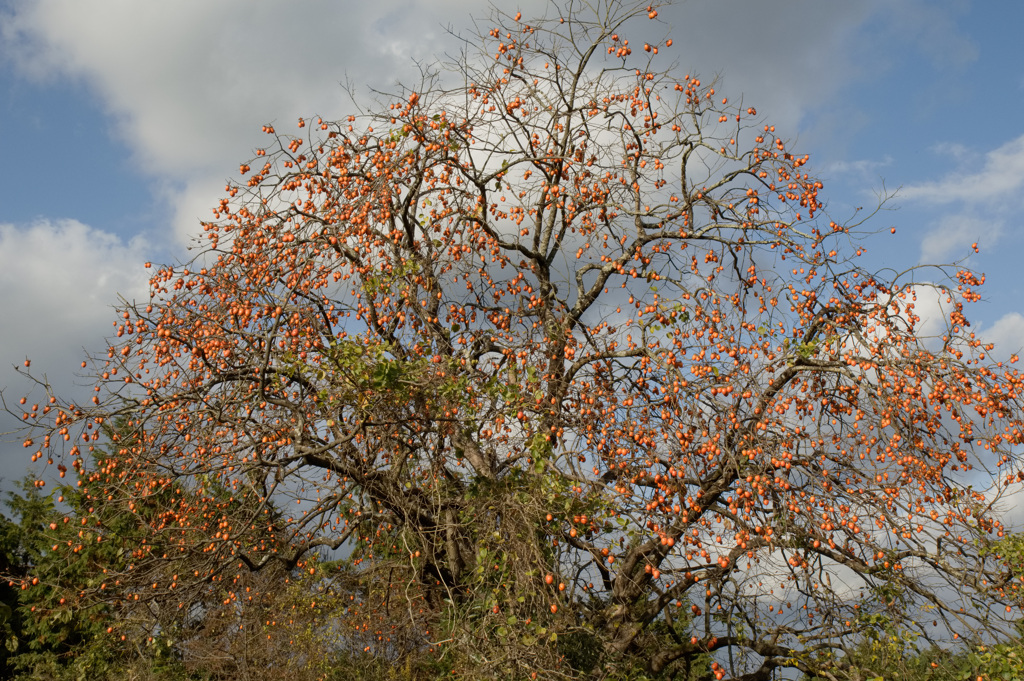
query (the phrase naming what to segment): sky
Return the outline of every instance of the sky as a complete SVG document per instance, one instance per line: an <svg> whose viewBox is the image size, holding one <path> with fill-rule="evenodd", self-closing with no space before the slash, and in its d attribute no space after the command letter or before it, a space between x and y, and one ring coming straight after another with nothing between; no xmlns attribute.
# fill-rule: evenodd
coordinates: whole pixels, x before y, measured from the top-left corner
<svg viewBox="0 0 1024 681"><path fill-rule="evenodd" d="M303 0L179 0L159 3L122 0L0 0L0 379L4 397L10 405L33 387L13 370L26 360L63 395L86 395L89 387L75 374L87 351L104 351L118 299L148 298L146 262L182 262L192 257L187 247L222 194L224 184L266 139L259 129L268 122L288 132L300 116L338 119L354 112L353 99L368 104L373 91L396 91L398 83L416 84L419 68L428 68L472 38L473 20L486 32L487 3L462 0ZM792 143L786 147L811 156L808 167L823 180L830 213L843 218L877 207L880 194L896 193L866 226L879 232L867 241L869 263L902 271L920 264L960 261L986 274L985 298L968 313L978 334L997 343L996 356L1006 356L1024 347L1024 291L1019 254L1024 253L1024 72L1024 3L1014 0L688 0L661 8L658 22L644 23L634 42L672 37L674 46L664 52L684 72L718 80L717 91L753 106ZM29 460L15 433L0 440L0 488L23 475ZM532 17L557 14L545 0L505 1L502 9ZM17 421L0 414L0 434L16 429Z"/></svg>

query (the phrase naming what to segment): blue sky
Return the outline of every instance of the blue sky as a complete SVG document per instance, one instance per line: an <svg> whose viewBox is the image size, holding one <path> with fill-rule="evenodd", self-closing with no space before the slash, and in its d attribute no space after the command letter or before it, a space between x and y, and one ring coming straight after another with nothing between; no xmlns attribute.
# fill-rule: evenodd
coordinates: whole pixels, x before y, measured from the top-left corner
<svg viewBox="0 0 1024 681"><path fill-rule="evenodd" d="M29 387L9 368L29 357L60 391L79 391L74 374L85 349L102 350L118 296L146 297L144 261L186 260L188 239L218 200L226 178L264 141L259 126L274 121L282 130L301 116L345 117L353 108L340 83L348 80L360 94L415 80L415 64L457 47L445 27L465 33L472 15L486 17L486 3L455 0L334 1L198 0L152 3L135 0L0 0L0 319L0 385L14 402ZM691 0L661 9L662 24L642 28L675 38L670 56L684 71L721 79L720 92L749 104L812 159L809 168L823 178L831 213L844 218L857 206L872 208L882 187L900 192L870 224L881 232L868 243L873 264L901 269L925 261L949 262L967 255L976 240L982 251L968 262L987 275L986 298L972 313L979 331L1007 354L1024 346L1024 299L1019 257L1024 250L1024 154L1024 3L1014 0L777 0ZM0 447L0 476L18 478L25 465L21 448L9 438ZM545 12L544 0L525 0L516 6L527 18ZM0 432L17 424L0 418Z"/></svg>

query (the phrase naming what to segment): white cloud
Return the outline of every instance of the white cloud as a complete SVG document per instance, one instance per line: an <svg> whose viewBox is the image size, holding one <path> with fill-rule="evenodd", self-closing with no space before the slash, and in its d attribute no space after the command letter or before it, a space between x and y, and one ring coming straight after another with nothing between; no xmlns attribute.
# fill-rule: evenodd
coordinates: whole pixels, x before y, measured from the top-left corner
<svg viewBox="0 0 1024 681"><path fill-rule="evenodd" d="M104 338L112 333L113 309L119 295L127 299L148 297L148 277L143 266L148 248L140 237L126 243L116 236L72 220L53 222L41 221L22 228L0 223L0 348L0 385L8 405L16 405L20 396L29 395L38 400L43 396L29 381L17 375L9 364L31 359L33 375L47 380L61 397L79 400L86 399L86 389L74 383L86 352L105 349ZM23 425L0 410L0 486L8 487L8 481L20 478L29 462L13 433Z"/></svg>
<svg viewBox="0 0 1024 681"><path fill-rule="evenodd" d="M263 0L181 1L167 4L117 0L83 3L72 0L37 0L15 3L13 12L0 20L5 56L24 76L39 79L68 78L88 83L111 116L115 134L126 142L138 167L155 181L160 193L169 194L177 217L174 223L179 238L198 232L196 217L208 218L229 175L237 178L238 164L251 158L256 147L267 142L260 126L273 122L280 132L296 132L296 119L316 115L337 119L353 110L342 84L349 79L364 94L368 87L393 91L399 78L415 84L418 73L414 62L432 63L437 52L456 46L441 24L450 16L464 17L481 6L462 0L410 0L400 3L342 3L320 0L296 4ZM543 5L538 0L521 4Z"/></svg>
<svg viewBox="0 0 1024 681"><path fill-rule="evenodd" d="M908 200L921 200L939 204L959 202L1000 206L1019 205L1020 193L1024 185L1024 134L983 155L983 159L977 159L975 155L969 154L961 147L949 146L950 154L958 163L958 167L942 179L904 187L900 193L901 198ZM977 160L981 160L980 170L972 171L968 170Z"/></svg>
<svg viewBox="0 0 1024 681"><path fill-rule="evenodd" d="M957 161L970 159L974 156L971 151L967 146L960 143L945 141L935 143L929 147L929 151L936 155L946 157L951 157Z"/></svg>
<svg viewBox="0 0 1024 681"><path fill-rule="evenodd" d="M920 262L929 263L942 263L963 258L969 254L971 243L982 242L988 246L995 244L1003 232L1003 221L995 216L989 217L976 212L951 214L941 216L922 241Z"/></svg>
<svg viewBox="0 0 1024 681"><path fill-rule="evenodd" d="M874 179L877 177L879 170L892 164L893 158L886 154L882 159L877 160L871 159L863 159L852 161L840 161L829 164L824 169L825 174L834 176L839 175L853 175L860 179Z"/></svg>
<svg viewBox="0 0 1024 681"><path fill-rule="evenodd" d="M919 202L942 211L923 238L921 244L921 262L945 262L951 257L957 259L968 254L970 245L976 241L988 250L996 245L1005 234L1004 226L1013 214L1024 205L1021 196L1024 185L1024 134L984 154L954 143L937 143L931 150L952 160L947 166L953 168L944 178L905 186L898 193L902 200Z"/></svg>
<svg viewBox="0 0 1024 681"><path fill-rule="evenodd" d="M45 0L21 4L4 30L11 57L23 72L39 77L60 75L83 79L99 93L110 113L116 117L118 131L136 152L141 165L154 175L178 175L231 156L231 165L219 166L225 174L242 159L234 156L260 141L259 126L273 119L290 124L301 115L340 110L346 96L339 84L348 74L361 86L366 83L385 89L392 85L396 74L408 75L414 58L424 59L442 44L440 23L423 15L425 3L441 11L452 8L453 2L410 3L419 21L388 3L307 2L301 5L243 0L142 3L126 0L86 3L63 0ZM406 48L399 58L387 37L400 39Z"/></svg>
<svg viewBox="0 0 1024 681"><path fill-rule="evenodd" d="M147 247L140 238L125 243L116 236L71 220L39 222L25 228L0 224L0 289L5 293L0 298L0 358L32 358L34 369L52 376L71 376L83 358L83 348L95 350L110 332L113 319L112 305L118 302L118 294L127 299L148 297L148 279L143 268ZM4 383L9 383L10 370L3 366Z"/></svg>
<svg viewBox="0 0 1024 681"><path fill-rule="evenodd" d="M1010 312L1001 317L989 327L981 329L980 333L984 340L995 344L994 357L1004 359L1010 355L1024 353L1024 315L1017 312Z"/></svg>

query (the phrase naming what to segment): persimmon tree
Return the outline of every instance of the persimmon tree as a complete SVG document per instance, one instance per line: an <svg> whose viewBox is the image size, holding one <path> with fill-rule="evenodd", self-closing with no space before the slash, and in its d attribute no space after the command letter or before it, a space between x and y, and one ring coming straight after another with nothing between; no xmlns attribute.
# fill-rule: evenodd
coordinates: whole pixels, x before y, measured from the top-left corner
<svg viewBox="0 0 1024 681"><path fill-rule="evenodd" d="M964 315L984 277L956 267L877 274L861 264L866 232L826 213L820 181L752 107L732 101L696 76L658 66L673 41L629 42L627 31L659 29L657 6L612 2L558 6L549 20L498 13L489 32L467 42L468 55L347 118L300 120L294 136L266 125L269 142L227 187L192 263L155 268L149 302L122 304L109 350L94 358L94 404L70 405L56 398L24 415L44 430L26 443L39 457L73 469L84 492L135 513L140 500L161 494L162 512L146 519L150 539L134 548L132 564L108 578L101 596L131 599L190 599L274 565L293 568L308 555L338 550L363 582L360 633L377 632L367 649L382 656L432 652L471 665L473 678L648 673L765 680L781 669L856 676L848 651L883 623L929 637L973 637L1008 627L1020 596L1012 567L993 542L1003 535L998 501L1018 486L1016 449L1022 441L1021 376L1012 366L992 361ZM925 292L945 300L943 332L926 338L914 304ZM117 417L129 428L99 467L89 462L102 425Z"/></svg>

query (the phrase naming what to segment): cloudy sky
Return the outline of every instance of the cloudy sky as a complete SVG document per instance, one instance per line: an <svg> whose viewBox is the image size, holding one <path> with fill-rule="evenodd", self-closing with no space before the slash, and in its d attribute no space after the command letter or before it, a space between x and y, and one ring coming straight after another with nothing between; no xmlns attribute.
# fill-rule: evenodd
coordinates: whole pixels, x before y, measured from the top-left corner
<svg viewBox="0 0 1024 681"><path fill-rule="evenodd" d="M459 48L451 33L467 36L474 17L486 18L488 4L469 0L303 0L178 0L169 3L134 0L0 0L0 348L0 383L9 402L28 388L12 369L27 357L62 391L77 390L74 373L87 349L102 349L117 298L146 297L145 261L170 262L188 259L189 238L215 205L226 181L265 139L259 128L268 122L288 131L300 115L339 119L353 109L343 84L353 85L357 97L415 80L418 66ZM690 0L662 9L653 37L674 37L671 56L686 72L720 80L719 92L753 106L802 152L811 153L811 168L823 178L832 215L875 206L879 191L900 191L872 224L881 232L868 248L876 263L901 269L923 262L949 262L967 255L975 240L981 248L969 263L987 275L987 298L973 313L977 326L1007 354L1024 346L1024 306L1020 256L1024 251L1024 74L1024 4L1016 0ZM0 448L0 476L16 479L24 468L24 451L9 438ZM525 0L503 8L532 17L553 12L543 0ZM17 424L0 417L0 433Z"/></svg>

